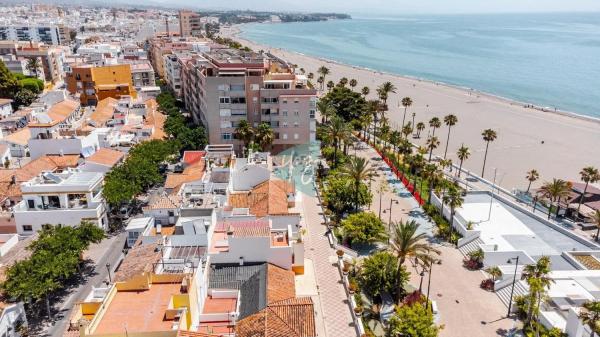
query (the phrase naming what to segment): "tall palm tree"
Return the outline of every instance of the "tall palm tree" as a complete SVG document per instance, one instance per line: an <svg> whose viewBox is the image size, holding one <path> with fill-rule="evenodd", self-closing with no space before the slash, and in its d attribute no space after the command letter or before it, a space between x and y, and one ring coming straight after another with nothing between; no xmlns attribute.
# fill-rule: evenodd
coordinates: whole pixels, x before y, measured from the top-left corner
<svg viewBox="0 0 600 337"><path fill-rule="evenodd" d="M356 79L351 79L350 78L349 85L354 92L354 89L357 85L358 83Z"/></svg>
<svg viewBox="0 0 600 337"><path fill-rule="evenodd" d="M348 138L350 131L346 123L338 116L333 116L330 120L327 126L328 133L331 138L333 142L334 150L334 165L337 165L337 155L340 145L343 140Z"/></svg>
<svg viewBox="0 0 600 337"><path fill-rule="evenodd" d="M426 146L429 151L429 157L428 161L431 162L432 157L432 153L434 149L435 149L439 146L440 142L436 136L431 136L427 139Z"/></svg>
<svg viewBox="0 0 600 337"><path fill-rule="evenodd" d="M301 74L305 74L306 73L305 69L301 67L299 70L300 70Z"/></svg>
<svg viewBox="0 0 600 337"><path fill-rule="evenodd" d="M549 277L551 261L548 256L542 256L535 264L527 265L523 268L522 275L522 279L526 280L529 286L527 318L525 325L529 325L532 323L533 317L536 311L539 311L539 305L546 291L554 281Z"/></svg>
<svg viewBox="0 0 600 337"><path fill-rule="evenodd" d="M526 193L529 193L531 185L531 184L539 179L539 174L537 170L533 169L529 171L528 170L526 177L529 183L528 182L528 187L526 191Z"/></svg>
<svg viewBox="0 0 600 337"><path fill-rule="evenodd" d="M444 117L444 122L447 127L448 125L448 132L446 146L445 145L444 160L446 157L449 143L451 128L453 126L458 122L458 120L456 116L452 114L448 115Z"/></svg>
<svg viewBox="0 0 600 337"><path fill-rule="evenodd" d="M318 68L317 73L319 73L323 79L323 83L325 83L326 76L330 74L330 71L327 67L323 66L322 66Z"/></svg>
<svg viewBox="0 0 600 337"><path fill-rule="evenodd" d="M591 333L590 337L595 337L596 333L600 333L600 301L592 301L584 303L584 304L579 314L579 318L582 320L583 324L587 325L591 328Z"/></svg>
<svg viewBox="0 0 600 337"><path fill-rule="evenodd" d="M348 79L349 78L343 77L339 80L339 83L338 81L339 86L344 87L348 84Z"/></svg>
<svg viewBox="0 0 600 337"><path fill-rule="evenodd" d="M431 246L426 242L427 236L424 231L419 230L420 224L412 220L408 221L400 221L393 224L392 237L389 248L396 257L398 261L398 279L400 279L402 271L402 266L407 259L414 259L422 261L427 261L431 259L432 252L433 253L440 255L440 251ZM401 294L402 289L398 288Z"/></svg>
<svg viewBox="0 0 600 337"><path fill-rule="evenodd" d="M441 127L441 121L438 117L434 117L430 119L429 124L429 125L432 129L432 134L430 135L434 136L437 128Z"/></svg>
<svg viewBox="0 0 600 337"><path fill-rule="evenodd" d="M383 96L383 100L382 98L383 104L387 104L387 97L388 99L390 93L396 93L396 88L393 83L392 83L388 81L380 85L377 90L379 94Z"/></svg>
<svg viewBox="0 0 600 337"><path fill-rule="evenodd" d="M454 185L450 185L453 186L447 190L443 197L443 202L449 206L451 211L450 214L450 240L452 240L452 236L453 228L454 217L456 209L461 207L464 201L461 190L458 186Z"/></svg>
<svg viewBox="0 0 600 337"><path fill-rule="evenodd" d="M437 165L433 164L426 164L422 172L423 178L427 179L428 183L428 203L431 203L431 199L433 190L438 181L442 178L442 174Z"/></svg>
<svg viewBox="0 0 600 337"><path fill-rule="evenodd" d="M565 180L553 178L552 182L546 182L542 185L538 191L538 194L542 197L550 201L550 206L555 203L556 205L556 215L558 216L559 211L560 207L560 200L568 196L570 192L571 188L571 184ZM550 219L551 213L551 207L548 207L548 219Z"/></svg>
<svg viewBox="0 0 600 337"><path fill-rule="evenodd" d="M274 139L274 134L273 130L269 124L265 122L263 122L257 127L256 131L256 135L255 137L258 143L264 151L265 150L273 143Z"/></svg>
<svg viewBox="0 0 600 337"><path fill-rule="evenodd" d="M252 140L253 139L255 134L255 130L252 127L248 122L247 120L241 120L235 130L235 137L243 141L245 149L246 148L247 149L249 144Z"/></svg>
<svg viewBox="0 0 600 337"><path fill-rule="evenodd" d="M318 85L319 83L320 90L323 90L324 82L324 78L323 76L319 76L317 80Z"/></svg>
<svg viewBox="0 0 600 337"><path fill-rule="evenodd" d="M579 200L578 206L577 211L579 215L580 208L588 188L589 183L594 183L600 180L600 174L597 168L590 166L586 167L585 167L580 171L580 175L583 182L585 182L585 186L584 190L579 199Z"/></svg>
<svg viewBox="0 0 600 337"><path fill-rule="evenodd" d="M368 96L370 92L370 88L368 86L364 86L361 90L362 95L366 98L366 96Z"/></svg>
<svg viewBox="0 0 600 337"><path fill-rule="evenodd" d="M348 160L342 168L341 170L341 174L349 178L352 183L354 188L355 200L355 211L358 211L359 203L359 190L361 182L366 181L372 176L374 172L367 159L362 157L350 156Z"/></svg>
<svg viewBox="0 0 600 337"><path fill-rule="evenodd" d="M401 101L402 106L404 107L404 111L402 123L401 125L405 125L405 121L407 110L407 108L411 106L413 103L412 99L409 97L404 97Z"/></svg>
<svg viewBox="0 0 600 337"><path fill-rule="evenodd" d="M458 149L457 154L458 158L460 161L459 169L457 173L459 178L460 178L460 176L462 169L463 162L468 159L470 155L470 151L468 147L464 146L464 144Z"/></svg>
<svg viewBox="0 0 600 337"><path fill-rule="evenodd" d="M332 91L330 90L333 89L335 85L335 83L334 82L330 80L330 81L327 82L327 87L328 91Z"/></svg>
<svg viewBox="0 0 600 337"><path fill-rule="evenodd" d="M412 128L411 123L407 123L407 124L403 126L402 131L403 136L404 134L405 139L407 139L408 135L409 135L413 132Z"/></svg>
<svg viewBox="0 0 600 337"><path fill-rule="evenodd" d="M307 74L307 78L310 80L312 80L314 77L314 73L310 72Z"/></svg>
<svg viewBox="0 0 600 337"><path fill-rule="evenodd" d="M425 128L425 124L423 122L419 122L416 124L417 134L417 138L420 138L420 134Z"/></svg>
<svg viewBox="0 0 600 337"><path fill-rule="evenodd" d="M38 78L39 74L39 70L42 66L40 61L39 58L35 57L30 57L32 58L28 58L27 62L26 67L30 72L34 73L36 78Z"/></svg>
<svg viewBox="0 0 600 337"><path fill-rule="evenodd" d="M482 133L483 140L486 142L486 149L485 151L483 164L481 176L483 178L484 176L485 166L487 158L488 150L490 142L494 141L497 137L497 132L491 129L485 129Z"/></svg>

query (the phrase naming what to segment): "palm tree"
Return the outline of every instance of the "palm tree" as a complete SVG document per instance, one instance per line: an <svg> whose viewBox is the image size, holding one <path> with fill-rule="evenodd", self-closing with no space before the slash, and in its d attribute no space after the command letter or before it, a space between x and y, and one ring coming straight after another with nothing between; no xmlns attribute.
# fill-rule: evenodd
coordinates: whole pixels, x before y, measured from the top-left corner
<svg viewBox="0 0 600 337"><path fill-rule="evenodd" d="M492 266L485 269L485 272L489 274L494 282L496 281L496 279L502 276L502 272L500 268L497 266Z"/></svg>
<svg viewBox="0 0 600 337"><path fill-rule="evenodd" d="M40 61L39 58L35 57L30 57L32 58L28 58L27 62L26 67L30 72L34 73L36 78L38 78L39 74L39 70L42 66Z"/></svg>
<svg viewBox="0 0 600 337"><path fill-rule="evenodd" d="M273 143L274 139L274 135L273 130L269 124L265 122L262 122L257 128L256 133L256 137L255 137L258 143L264 151L265 150Z"/></svg>
<svg viewBox="0 0 600 337"><path fill-rule="evenodd" d="M317 73L319 73L323 79L323 83L325 83L326 76L330 74L330 70L326 67L324 66L322 66L318 68Z"/></svg>
<svg viewBox="0 0 600 337"><path fill-rule="evenodd" d="M254 136L255 132L255 131L252 127L248 122L247 120L241 120L235 130L235 137L243 141L245 149L246 148L247 149L249 144L252 140Z"/></svg>
<svg viewBox="0 0 600 337"><path fill-rule="evenodd" d="M307 78L310 80L312 80L314 77L314 73L310 72L307 74Z"/></svg>
<svg viewBox="0 0 600 337"><path fill-rule="evenodd" d="M327 126L328 133L331 138L333 142L334 150L334 165L337 165L337 154L340 144L343 140L348 138L349 129L345 122L339 116L333 116L330 120Z"/></svg>
<svg viewBox="0 0 600 337"><path fill-rule="evenodd" d="M429 151L429 157L428 161L431 162L432 157L432 153L434 149L435 149L439 146L440 142L436 136L431 136L427 139L426 146Z"/></svg>
<svg viewBox="0 0 600 337"><path fill-rule="evenodd" d="M422 172L423 178L427 179L428 183L428 203L431 203L431 198L433 189L436 184L436 182L442 178L442 174L439 169L437 165L433 164L426 164Z"/></svg>
<svg viewBox="0 0 600 337"><path fill-rule="evenodd" d="M338 81L339 86L344 87L348 84L348 79L346 77L342 77L339 81L339 83Z"/></svg>
<svg viewBox="0 0 600 337"><path fill-rule="evenodd" d="M330 91L334 88L335 84L334 82L330 80L330 81L327 82L327 87L329 92Z"/></svg>
<svg viewBox="0 0 600 337"><path fill-rule="evenodd" d="M593 213L592 218L592 222L597 226L596 241L598 241L598 237L600 234L600 210L597 210Z"/></svg>
<svg viewBox="0 0 600 337"><path fill-rule="evenodd" d="M455 115L451 114L448 115L444 117L444 122L448 127L448 132L446 145L444 155L444 159L446 158L449 142L450 137L451 127L455 125L458 121L457 117Z"/></svg>
<svg viewBox="0 0 600 337"><path fill-rule="evenodd" d="M364 97L368 96L370 92L370 88L368 86L364 86L361 90L361 92Z"/></svg>
<svg viewBox="0 0 600 337"><path fill-rule="evenodd" d="M437 128L441 127L441 122L439 118L438 117L434 117L430 119L429 124L429 125L432 129L432 134L430 135L434 136Z"/></svg>
<svg viewBox="0 0 600 337"><path fill-rule="evenodd" d="M351 79L350 78L349 85L354 92L354 89L357 85L358 83L356 79Z"/></svg>
<svg viewBox="0 0 600 337"><path fill-rule="evenodd" d="M600 180L600 174L597 168L590 166L586 167L585 167L580 171L580 175L582 180L585 184L584 190L579 199L579 200L578 206L577 211L579 215L580 208L588 188L589 183L594 183Z"/></svg>
<svg viewBox="0 0 600 337"><path fill-rule="evenodd" d="M443 197L443 202L449 206L451 211L450 214L450 240L452 240L453 225L455 212L456 209L461 207L464 201L460 188L455 185L450 185L452 186Z"/></svg>
<svg viewBox="0 0 600 337"><path fill-rule="evenodd" d="M317 83L319 84L320 90L323 90L324 81L324 77L323 76L319 76L318 80L317 78Z"/></svg>
<svg viewBox="0 0 600 337"><path fill-rule="evenodd" d="M432 253L440 254L440 251L432 247L426 242L427 236L424 231L419 230L420 224L412 220L404 222L404 221L397 222L393 224L392 238L389 249L396 257L398 261L398 279L400 279L402 270L402 266L407 259L413 258L420 261L427 261L431 259ZM400 294L403 290L399 288Z"/></svg>
<svg viewBox="0 0 600 337"><path fill-rule="evenodd" d="M348 177L353 184L354 188L355 200L355 211L358 211L359 203L359 190L361 182L366 181L372 176L374 172L365 158L362 157L350 156L344 167L340 170L342 175Z"/></svg>
<svg viewBox="0 0 600 337"><path fill-rule="evenodd" d="M406 140L409 134L410 135L413 131L411 125L411 123L407 123L407 124L403 126L402 131L402 133L405 137Z"/></svg>
<svg viewBox="0 0 600 337"><path fill-rule="evenodd" d="M600 301L592 301L584 303L584 304L579 314L579 318L582 320L583 324L587 325L591 328L591 333L590 337L595 337L595 333L600 333Z"/></svg>
<svg viewBox="0 0 600 337"><path fill-rule="evenodd" d="M548 256L542 256L535 264L527 265L523 268L522 275L522 279L526 280L529 286L527 318L525 325L531 325L535 311L539 311L539 305L545 293L546 289L550 287L550 284L554 282L552 278L549 277L551 260Z"/></svg>
<svg viewBox="0 0 600 337"><path fill-rule="evenodd" d="M484 177L484 173L487 156L488 152L489 144L497 138L497 132L491 129L485 129L482 133L483 140L486 142L486 149L485 151L483 164L481 176L482 178Z"/></svg>
<svg viewBox="0 0 600 337"><path fill-rule="evenodd" d="M553 182L546 182L542 185L538 191L538 194L542 197L548 199L550 202L550 206L556 202L556 215L557 217L559 212L560 206L560 200L568 196L570 192L571 188L571 184L568 182L561 179L553 179ZM548 219L550 219L551 213L551 207L548 207Z"/></svg>
<svg viewBox="0 0 600 337"><path fill-rule="evenodd" d="M463 162L468 159L470 155L470 151L468 147L464 146L464 144L458 149L457 153L458 159L459 157L460 163L458 172L458 176L460 179L460 176L462 169Z"/></svg>
<svg viewBox="0 0 600 337"><path fill-rule="evenodd" d="M539 174L537 170L533 169L529 171L528 170L526 177L529 183L528 182L528 187L526 191L526 193L529 193L531 185L531 184L539 179Z"/></svg>
<svg viewBox="0 0 600 337"><path fill-rule="evenodd" d="M405 125L405 121L407 110L407 108L411 106L413 103L412 99L409 97L404 97L401 101L403 108L404 106L404 111L402 123L401 125Z"/></svg>
<svg viewBox="0 0 600 337"><path fill-rule="evenodd" d="M387 104L387 97L388 99L390 93L396 93L396 87L391 82L387 81L380 85L377 90L379 94L380 94L384 97L382 100L384 105Z"/></svg>
<svg viewBox="0 0 600 337"><path fill-rule="evenodd" d="M417 132L417 138L420 138L420 134L425 128L425 124L422 122L418 122L416 126Z"/></svg>

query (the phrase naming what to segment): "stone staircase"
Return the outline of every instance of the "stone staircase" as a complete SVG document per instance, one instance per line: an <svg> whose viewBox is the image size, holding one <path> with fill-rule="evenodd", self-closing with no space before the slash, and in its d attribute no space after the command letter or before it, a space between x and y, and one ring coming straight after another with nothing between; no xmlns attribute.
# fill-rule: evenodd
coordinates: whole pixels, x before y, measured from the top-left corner
<svg viewBox="0 0 600 337"><path fill-rule="evenodd" d="M479 238L476 239L458 248L461 253L466 257L467 257L468 253L469 253L478 249L480 244L481 244L485 243Z"/></svg>
<svg viewBox="0 0 600 337"><path fill-rule="evenodd" d="M510 296L512 287L512 283L507 286L495 292L496 293L504 305L508 306L510 300ZM513 300L516 296L525 295L528 293L528 285L524 281L517 279L514 289Z"/></svg>

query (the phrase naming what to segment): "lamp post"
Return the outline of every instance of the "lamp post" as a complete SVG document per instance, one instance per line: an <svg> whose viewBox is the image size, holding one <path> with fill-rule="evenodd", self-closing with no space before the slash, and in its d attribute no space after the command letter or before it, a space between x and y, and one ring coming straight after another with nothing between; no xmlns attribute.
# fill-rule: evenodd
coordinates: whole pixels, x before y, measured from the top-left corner
<svg viewBox="0 0 600 337"><path fill-rule="evenodd" d="M516 279L517 271L519 260L519 256L515 257L517 258L512 258L508 259L507 263L510 264L514 259L516 262L515 267L515 271L513 277L512 285L509 303L508 306L507 318L510 317L512 305L514 290Z"/></svg>
<svg viewBox="0 0 600 337"><path fill-rule="evenodd" d="M389 235L391 232L391 224L392 218L391 220L392 214L392 209L393 203L399 204L398 200L392 199L390 201L389 213L388 224L388 246L390 242L390 235Z"/></svg>
<svg viewBox="0 0 600 337"><path fill-rule="evenodd" d="M429 308L429 299L431 282L432 268L434 261L432 261L429 263L428 280L428 284L427 293L426 297L427 309Z"/></svg>
<svg viewBox="0 0 600 337"><path fill-rule="evenodd" d="M414 111L412 114L412 128L413 136L414 138L415 126L415 118L416 114Z"/></svg>
<svg viewBox="0 0 600 337"><path fill-rule="evenodd" d="M112 283L112 280L110 267L110 263L106 263L107 272L108 272L109 283Z"/></svg>
<svg viewBox="0 0 600 337"><path fill-rule="evenodd" d="M420 279L419 292L421 295L422 291L422 287L423 279L425 275L425 268L423 268L423 269L419 275L420 275Z"/></svg>

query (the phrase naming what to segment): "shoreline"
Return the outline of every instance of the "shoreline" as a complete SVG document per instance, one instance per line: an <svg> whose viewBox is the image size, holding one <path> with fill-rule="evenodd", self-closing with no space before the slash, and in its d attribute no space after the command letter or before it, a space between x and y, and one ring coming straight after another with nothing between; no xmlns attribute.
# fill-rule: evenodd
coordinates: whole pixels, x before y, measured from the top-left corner
<svg viewBox="0 0 600 337"><path fill-rule="evenodd" d="M596 123L600 125L600 117L590 116L570 111L562 110L554 110L531 103L525 102L469 87L408 75L394 73L346 63L345 62L286 49L246 39L240 35L243 30L239 28L245 24L236 24L224 28L231 31L227 33L227 37L234 39L242 43L265 47L283 52L283 51L301 56L318 60L325 63L337 65L370 72L376 75L385 75L397 77L407 80L422 82L445 87L461 91L465 93L474 93L481 96L497 100L526 109L533 110L544 113L549 113ZM251 23L254 24L286 24L284 23L277 23L268 22L264 23Z"/></svg>

